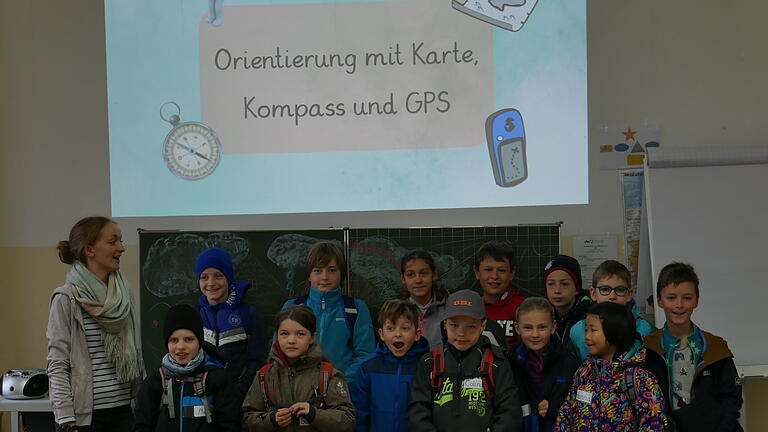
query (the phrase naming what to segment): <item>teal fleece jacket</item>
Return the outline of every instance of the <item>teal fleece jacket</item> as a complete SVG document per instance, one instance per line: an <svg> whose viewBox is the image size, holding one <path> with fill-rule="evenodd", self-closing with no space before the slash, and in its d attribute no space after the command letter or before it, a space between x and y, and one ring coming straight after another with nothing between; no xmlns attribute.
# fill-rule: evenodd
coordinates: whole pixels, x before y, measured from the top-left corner
<svg viewBox="0 0 768 432"><path fill-rule="evenodd" d="M340 288L329 291L321 291L311 287L305 304L312 309L317 319L318 342L324 354L333 365L344 373L345 378L348 383L355 383L355 374L362 361L375 351L375 341L373 332L371 316L367 306L361 299L354 299L358 313L353 331L354 335L350 332L345 315L343 301ZM294 304L294 299L290 299L283 305L282 310Z"/></svg>

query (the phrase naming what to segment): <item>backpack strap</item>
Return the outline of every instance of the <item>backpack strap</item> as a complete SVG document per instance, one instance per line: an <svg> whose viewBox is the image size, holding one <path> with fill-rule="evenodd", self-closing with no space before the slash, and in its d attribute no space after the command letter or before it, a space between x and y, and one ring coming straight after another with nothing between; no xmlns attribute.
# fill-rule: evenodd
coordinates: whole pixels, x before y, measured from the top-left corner
<svg viewBox="0 0 768 432"><path fill-rule="evenodd" d="M358 309L354 298L342 294L342 298L345 316L350 333L354 336L354 331L356 322L358 315Z"/></svg>
<svg viewBox="0 0 768 432"><path fill-rule="evenodd" d="M163 391L160 404L161 406L166 405L168 409L169 414L169 418L174 419L175 417L175 410L173 397L172 392L171 378L166 374L164 368L160 366L159 371L160 373Z"/></svg>
<svg viewBox="0 0 768 432"><path fill-rule="evenodd" d="M196 396L200 398L203 404L207 423L212 423L212 411L210 402L205 390L206 380L207 380L208 372L204 371L194 377L193 384L194 392Z"/></svg>
<svg viewBox="0 0 768 432"><path fill-rule="evenodd" d="M635 408L638 401L638 397L636 381L637 366L632 366L624 369L622 380L620 384L621 391L626 394L630 404L630 408L632 415L634 430L637 430L639 422Z"/></svg>
<svg viewBox="0 0 768 432"><path fill-rule="evenodd" d="M627 394L628 397L631 402L636 402L638 398L635 377L636 379L636 373L637 367L631 367L624 369L623 374L622 387L622 391Z"/></svg>
<svg viewBox="0 0 768 432"><path fill-rule="evenodd" d="M443 381L444 363L444 356L441 347L436 347L432 352L432 366L430 374L430 384L432 389L433 395L437 393L442 386Z"/></svg>
<svg viewBox="0 0 768 432"><path fill-rule="evenodd" d="M482 359L480 370L484 390L487 398L491 401L495 388L495 381L493 375L493 366L495 358L492 348L487 348Z"/></svg>
<svg viewBox="0 0 768 432"><path fill-rule="evenodd" d="M325 399L327 392L328 385L332 371L332 364L326 361L322 361L320 365L320 375L318 391L319 399L319 408L325 408Z"/></svg>
<svg viewBox="0 0 768 432"><path fill-rule="evenodd" d="M269 409L271 405L270 400L269 392L269 388L267 382L266 375L268 371L273 364L274 363L270 362L261 367L258 373L258 377L259 383L261 387L265 409Z"/></svg>

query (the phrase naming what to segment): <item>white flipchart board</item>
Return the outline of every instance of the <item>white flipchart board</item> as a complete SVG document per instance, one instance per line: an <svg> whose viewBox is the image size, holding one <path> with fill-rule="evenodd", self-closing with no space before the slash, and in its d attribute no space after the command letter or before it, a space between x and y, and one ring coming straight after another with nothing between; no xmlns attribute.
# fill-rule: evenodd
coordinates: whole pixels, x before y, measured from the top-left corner
<svg viewBox="0 0 768 432"><path fill-rule="evenodd" d="M649 244L654 293L659 271L669 262L680 261L692 264L699 275L701 299L692 320L703 329L725 338L734 354L736 365L768 365L768 147L713 149L701 148L653 149L648 152L645 170L645 193L648 215ZM665 322L663 311L656 305L655 314L657 327Z"/></svg>

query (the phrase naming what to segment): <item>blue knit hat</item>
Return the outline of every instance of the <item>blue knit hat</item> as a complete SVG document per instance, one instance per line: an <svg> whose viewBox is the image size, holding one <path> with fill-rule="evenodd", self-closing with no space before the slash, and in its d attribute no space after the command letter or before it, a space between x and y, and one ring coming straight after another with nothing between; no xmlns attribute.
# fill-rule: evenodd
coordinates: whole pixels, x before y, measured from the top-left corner
<svg viewBox="0 0 768 432"><path fill-rule="evenodd" d="M227 284L230 285L234 283L234 273L232 261L230 253L225 250L218 248L211 248L204 251L198 256L195 269L198 281L202 272L208 268L215 268L223 273L227 280Z"/></svg>
<svg viewBox="0 0 768 432"><path fill-rule="evenodd" d="M550 260L545 267L544 272L544 280L546 285L546 279L549 274L556 270L560 270L564 271L573 279L577 289L577 294L582 294L582 275L580 266L578 262L575 258L565 255L557 255Z"/></svg>

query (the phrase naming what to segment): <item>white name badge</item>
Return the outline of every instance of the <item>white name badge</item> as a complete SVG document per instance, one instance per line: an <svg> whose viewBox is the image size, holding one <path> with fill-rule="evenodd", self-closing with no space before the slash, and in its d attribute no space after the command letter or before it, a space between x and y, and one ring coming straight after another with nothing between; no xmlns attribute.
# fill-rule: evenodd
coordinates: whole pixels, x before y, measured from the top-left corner
<svg viewBox="0 0 768 432"><path fill-rule="evenodd" d="M530 415L531 413L531 408L529 404L525 404L527 405L522 406L522 415L525 417Z"/></svg>
<svg viewBox="0 0 768 432"><path fill-rule="evenodd" d="M462 387L466 389L478 389L483 388L482 382L482 378L473 378L471 379L465 379L463 382Z"/></svg>
<svg viewBox="0 0 768 432"><path fill-rule="evenodd" d="M577 390L576 400L577 398L577 400L585 403L590 404L592 399L592 393L590 392L585 391L581 390Z"/></svg>
<svg viewBox="0 0 768 432"><path fill-rule="evenodd" d="M193 411L193 416L196 417L205 417L205 407L203 406L194 406Z"/></svg>

